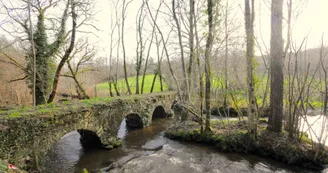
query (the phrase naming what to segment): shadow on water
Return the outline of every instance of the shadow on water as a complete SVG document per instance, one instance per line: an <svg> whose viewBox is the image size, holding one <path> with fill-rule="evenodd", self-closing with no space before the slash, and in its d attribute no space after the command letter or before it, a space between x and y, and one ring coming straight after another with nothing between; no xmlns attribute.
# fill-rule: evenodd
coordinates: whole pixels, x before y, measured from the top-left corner
<svg viewBox="0 0 328 173"><path fill-rule="evenodd" d="M311 172L266 158L253 155L247 155L232 153L219 153L216 148L195 143L171 141L163 136L164 131L169 127L172 122L170 119L154 119L151 125L141 129L131 129L126 126L126 121L123 120L118 131L117 136L122 139L122 146L112 150L92 150L84 153L80 143L80 135L76 130L65 135L53 148L48 154L46 162L47 172L52 173L81 173L83 167L92 172L97 172L102 168L109 166L111 163L125 160L123 163L134 158L137 159L144 157L151 157L153 152L160 153L149 161L140 162L144 164L151 162L156 166L161 165L165 166L168 159L175 158L186 165L175 168L178 164L168 166L174 167L170 169L180 172L193 172L186 168L190 162L195 162L192 164L199 165L202 169L207 167L215 169L222 166L232 167L223 171L228 173L238 170L244 170L244 172L289 172L304 173ZM130 172L146 172L153 169L153 167L148 168L146 167L140 171L135 171L133 166ZM167 154L166 148L170 148L172 150ZM156 159L161 160L156 162ZM134 157L138 155L138 158Z"/></svg>

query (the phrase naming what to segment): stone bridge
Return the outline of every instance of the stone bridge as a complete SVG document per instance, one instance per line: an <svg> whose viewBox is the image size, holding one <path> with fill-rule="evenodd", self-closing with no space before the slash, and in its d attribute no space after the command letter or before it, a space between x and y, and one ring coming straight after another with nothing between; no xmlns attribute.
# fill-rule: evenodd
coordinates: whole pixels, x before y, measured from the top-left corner
<svg viewBox="0 0 328 173"><path fill-rule="evenodd" d="M167 112L171 112L171 105L176 97L176 92L165 92L160 93L119 97L113 98L84 100L75 103L65 102L58 104L52 104L39 106L33 109L24 108L0 113L0 160L6 160L26 170L29 169L42 168L44 157L51 147L57 142L66 134L79 129L83 129L96 134L96 138L100 139L102 143L111 145L117 133L122 120L126 119L127 126L138 128L149 125L152 121L153 116L159 116L166 117ZM92 136L85 139L96 139Z"/></svg>

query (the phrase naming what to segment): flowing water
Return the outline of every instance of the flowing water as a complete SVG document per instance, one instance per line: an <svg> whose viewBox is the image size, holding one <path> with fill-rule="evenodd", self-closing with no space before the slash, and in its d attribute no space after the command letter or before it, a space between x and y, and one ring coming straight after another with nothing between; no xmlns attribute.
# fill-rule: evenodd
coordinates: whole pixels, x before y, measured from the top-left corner
<svg viewBox="0 0 328 173"><path fill-rule="evenodd" d="M259 156L249 155L244 155L232 153L220 153L213 147L192 143L172 141L163 136L165 130L172 122L168 119L159 119L153 121L152 125L139 130L128 131L125 126L125 121L123 121L118 132L118 137L122 138L123 142L121 147L111 150L96 150L87 152L83 152L79 140L80 135L75 131L66 134L53 148L49 153L46 160L46 164L47 172L52 173L80 173L84 167L90 172L109 172L118 173L122 172L131 173L196 173L208 172L215 173L267 173L271 172L284 173L290 172L303 173L314 172L281 163L268 158L264 158ZM321 172L328 173L327 170Z"/></svg>

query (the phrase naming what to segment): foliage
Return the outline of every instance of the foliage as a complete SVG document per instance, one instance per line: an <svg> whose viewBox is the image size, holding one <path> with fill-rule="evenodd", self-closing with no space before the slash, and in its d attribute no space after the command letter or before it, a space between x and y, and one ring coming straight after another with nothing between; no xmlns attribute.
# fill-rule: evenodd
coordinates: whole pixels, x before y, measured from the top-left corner
<svg viewBox="0 0 328 173"><path fill-rule="evenodd" d="M48 38L46 33L45 16L44 12L41 11L39 14L38 19L36 30L34 34L35 51L37 76L36 81L36 104L38 105L46 103L47 98L51 89L51 85L56 67L55 63L52 57L51 50L51 46L48 42ZM27 57L27 69L28 73L33 74L33 57L31 52ZM29 75L28 82L30 88L34 87L33 86L33 75Z"/></svg>

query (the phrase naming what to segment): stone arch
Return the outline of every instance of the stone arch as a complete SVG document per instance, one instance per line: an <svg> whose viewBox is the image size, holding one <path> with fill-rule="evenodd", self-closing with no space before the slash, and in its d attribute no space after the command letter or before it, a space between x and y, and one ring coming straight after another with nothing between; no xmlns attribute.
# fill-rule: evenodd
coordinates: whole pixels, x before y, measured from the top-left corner
<svg viewBox="0 0 328 173"><path fill-rule="evenodd" d="M143 128L144 126L143 120L142 120L141 116L137 113L131 113L129 114L125 117L126 125L127 128L134 129Z"/></svg>
<svg viewBox="0 0 328 173"><path fill-rule="evenodd" d="M152 119L163 118L167 118L167 114L164 107L162 105L158 105L160 106L157 106L154 110L152 114Z"/></svg>
<svg viewBox="0 0 328 173"><path fill-rule="evenodd" d="M83 149L83 150L100 149L106 149L106 145L103 144L100 138L96 132L86 129L78 129L77 131L80 135L80 143Z"/></svg>

